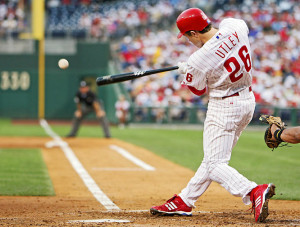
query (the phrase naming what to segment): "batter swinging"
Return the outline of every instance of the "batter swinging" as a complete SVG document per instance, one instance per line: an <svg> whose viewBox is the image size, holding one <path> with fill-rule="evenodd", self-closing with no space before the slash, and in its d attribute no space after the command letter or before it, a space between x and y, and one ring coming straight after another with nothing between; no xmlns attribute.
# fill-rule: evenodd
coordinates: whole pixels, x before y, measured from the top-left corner
<svg viewBox="0 0 300 227"><path fill-rule="evenodd" d="M217 182L233 195L241 197L244 203L253 205L255 221L263 222L268 217L268 201L275 193L275 186L271 184L258 185L254 182L250 181L236 170L228 165L233 147L235 146L242 132L252 119L255 106L255 99L251 89L252 78L251 71L252 66L250 46L248 38L248 28L244 20L229 18L222 21L219 25L219 29L213 28L209 19L202 10L195 8L184 10L177 18L177 25L180 31L178 38L184 36L192 43L199 48L195 53L191 55L187 62L178 63L180 73L186 74L181 84L186 85L195 95L201 95L207 92L209 99L207 114L204 124L203 140L204 159L194 176L180 194L173 197L161 206L155 206L150 209L151 214L172 215L190 215L195 202L206 190L213 181Z"/></svg>

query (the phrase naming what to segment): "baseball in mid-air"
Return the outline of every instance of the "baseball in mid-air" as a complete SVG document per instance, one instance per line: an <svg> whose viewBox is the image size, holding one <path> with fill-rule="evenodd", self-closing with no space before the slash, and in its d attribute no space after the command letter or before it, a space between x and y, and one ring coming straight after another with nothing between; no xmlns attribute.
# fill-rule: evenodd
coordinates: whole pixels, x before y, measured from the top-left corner
<svg viewBox="0 0 300 227"><path fill-rule="evenodd" d="M64 59L60 59L58 62L58 66L62 69L65 69L69 67L69 64L68 60Z"/></svg>

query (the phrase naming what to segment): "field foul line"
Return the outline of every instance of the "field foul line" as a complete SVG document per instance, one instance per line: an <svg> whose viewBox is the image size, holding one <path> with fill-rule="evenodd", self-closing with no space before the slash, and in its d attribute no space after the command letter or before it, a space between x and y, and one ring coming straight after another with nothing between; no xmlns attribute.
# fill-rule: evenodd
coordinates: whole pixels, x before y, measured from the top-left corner
<svg viewBox="0 0 300 227"><path fill-rule="evenodd" d="M117 151L120 154L124 157L126 158L138 166L139 166L144 169L148 171L155 171L155 168L139 159L134 156L124 149L118 146L114 145L110 145L110 149Z"/></svg>
<svg viewBox="0 0 300 227"><path fill-rule="evenodd" d="M40 123L40 124L48 135L54 139L54 143L56 143L63 151L65 155L73 167L89 190L97 200L98 201L108 210L120 210L120 208L111 201L106 195L98 186L91 176L88 173L69 146L67 142L63 141L51 128L48 124L46 120L42 119L41 118Z"/></svg>

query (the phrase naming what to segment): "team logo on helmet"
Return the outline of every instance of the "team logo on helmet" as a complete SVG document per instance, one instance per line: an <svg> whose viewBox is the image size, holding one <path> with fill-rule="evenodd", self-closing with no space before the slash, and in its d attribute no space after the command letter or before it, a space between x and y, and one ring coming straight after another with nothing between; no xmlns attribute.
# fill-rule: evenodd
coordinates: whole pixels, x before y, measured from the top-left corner
<svg viewBox="0 0 300 227"><path fill-rule="evenodd" d="M208 18L206 15L206 13L205 15L203 11L202 11L200 12L203 19L203 20L207 20Z"/></svg>

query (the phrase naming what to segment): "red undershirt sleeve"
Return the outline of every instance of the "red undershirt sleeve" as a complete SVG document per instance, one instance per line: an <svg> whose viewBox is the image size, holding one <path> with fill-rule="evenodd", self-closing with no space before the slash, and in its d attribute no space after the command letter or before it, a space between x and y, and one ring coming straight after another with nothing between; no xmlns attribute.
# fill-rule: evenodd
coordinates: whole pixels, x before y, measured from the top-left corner
<svg viewBox="0 0 300 227"><path fill-rule="evenodd" d="M206 91L206 87L202 90L198 90L195 88L191 86L188 86L189 90L196 95L199 96L203 95Z"/></svg>

